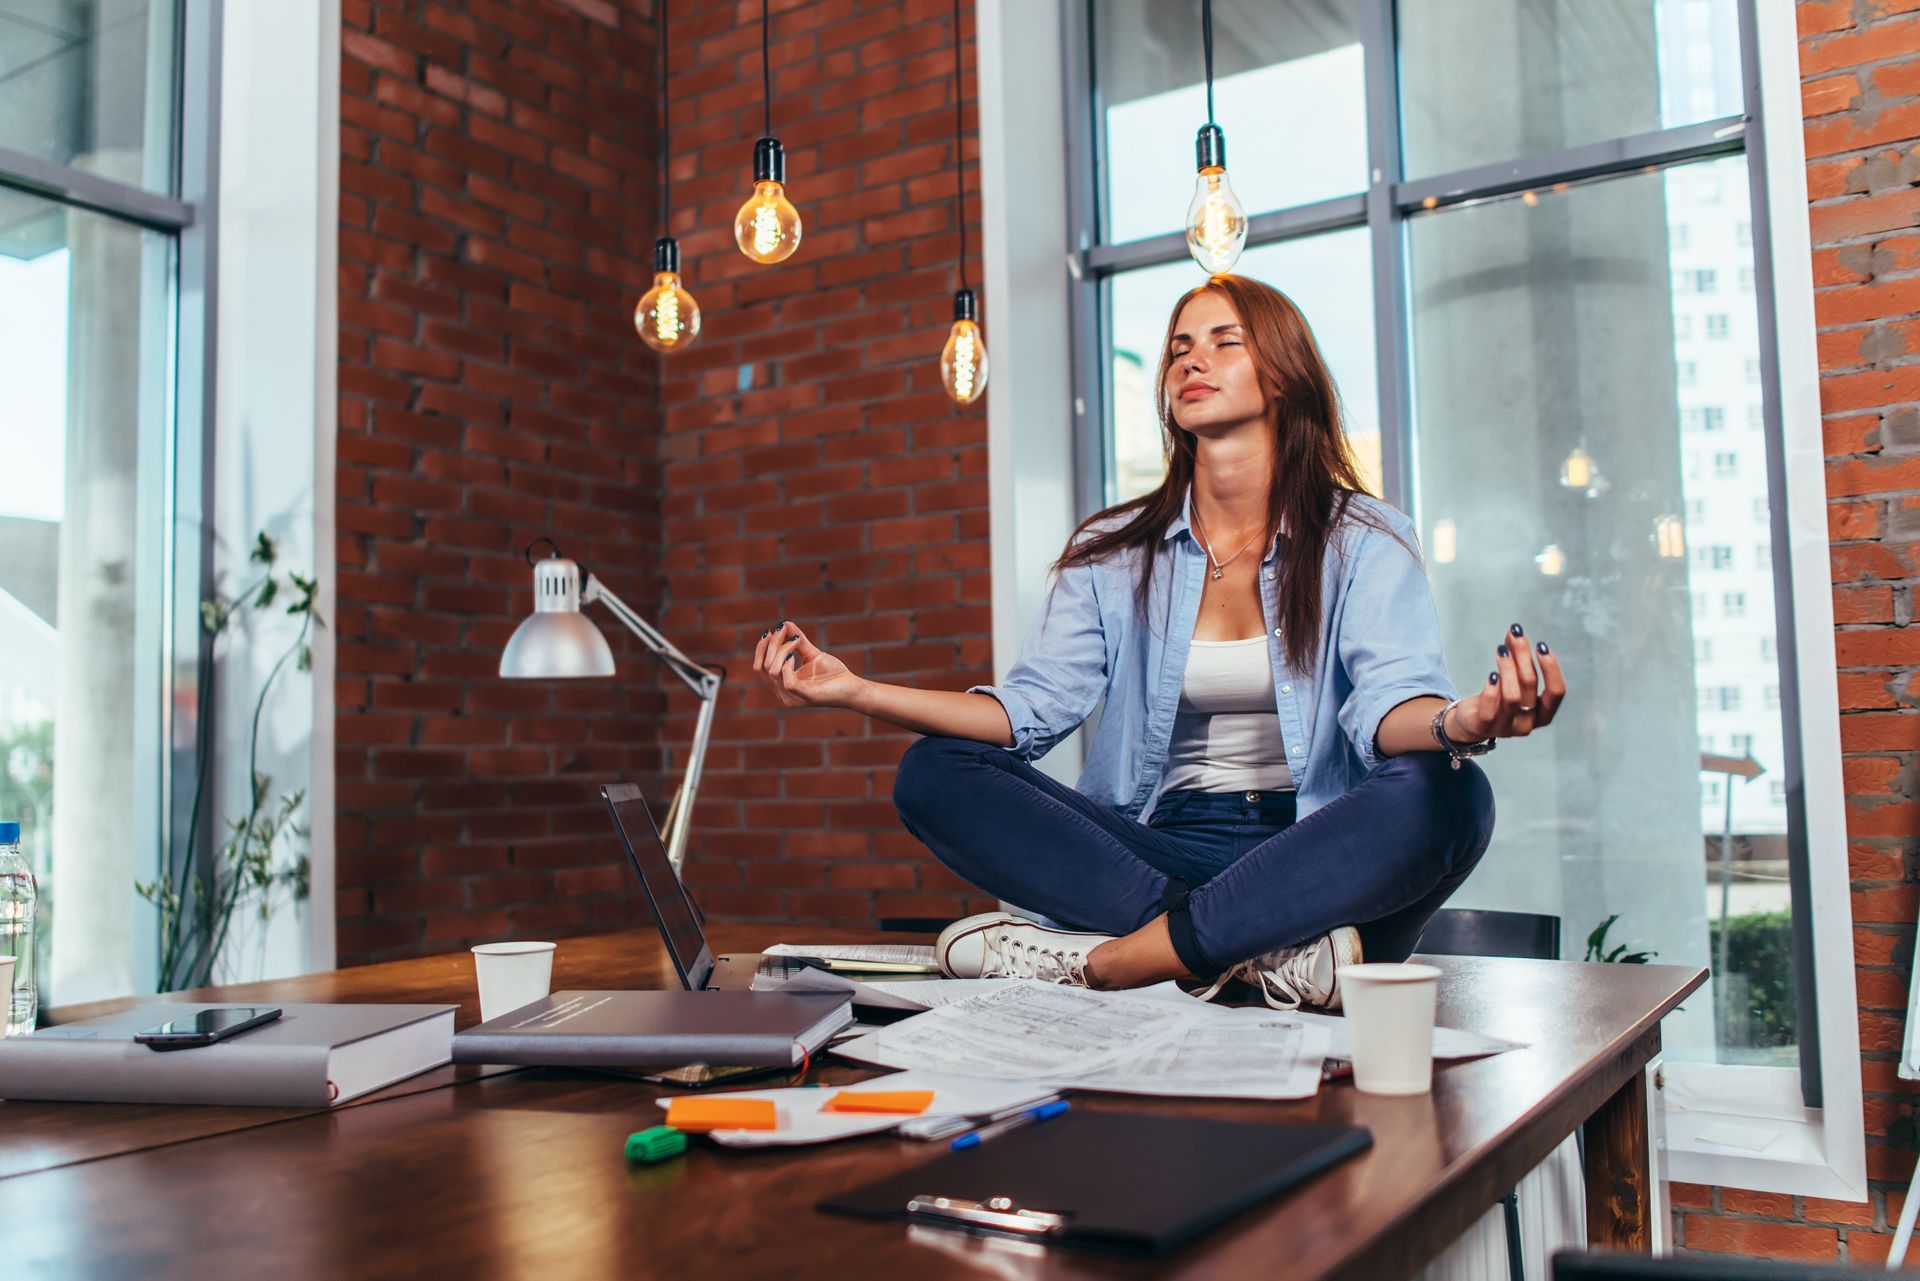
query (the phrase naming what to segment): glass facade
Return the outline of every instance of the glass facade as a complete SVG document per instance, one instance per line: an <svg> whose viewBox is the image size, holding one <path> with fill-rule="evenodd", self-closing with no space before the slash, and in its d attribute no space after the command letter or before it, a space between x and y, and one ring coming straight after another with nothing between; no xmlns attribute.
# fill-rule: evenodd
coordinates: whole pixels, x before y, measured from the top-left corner
<svg viewBox="0 0 1920 1281"><path fill-rule="evenodd" d="M25 191L0 162L0 586L0 819L17 819L40 881L41 1005L123 994L144 985L153 967L140 942L152 938L133 884L150 876L161 831L158 778L164 767L173 491L178 468L198 465L174 453L176 234ZM177 22L171 4L0 0L0 146L141 192L175 190ZM112 188L94 188L93 197L111 204Z"/></svg>
<svg viewBox="0 0 1920 1281"><path fill-rule="evenodd" d="M1745 130L1718 130L1704 156L1697 129L1662 153L1664 133L1743 113L1739 0L1490 0L1369 6L1360 0L1215 5L1216 113L1229 138L1229 171L1250 215L1283 214L1252 239L1236 270L1287 291L1310 321L1343 393L1350 432L1377 490L1419 523L1457 686L1482 682L1503 628L1515 620L1557 648L1574 692L1553 727L1488 758L1500 819L1492 847L1453 905L1554 914L1571 959L1589 946L1714 969L1710 988L1666 1021L1666 1053L1673 1058L1782 1066L1799 1062L1791 868L1797 828L1784 723L1766 391L1760 336L1770 305L1758 292ZM1087 5L1085 41L1098 169L1084 213L1093 236L1104 436L1085 452L1105 460L1104 503L1148 491L1165 475L1151 382L1172 303L1202 278L1178 245L1143 240L1179 229L1192 181L1192 132L1204 119L1198 17L1139 2ZM1595 172L1587 145L1642 135L1643 152ZM1257 108L1222 90L1236 80L1262 85ZM1369 119L1367 102L1394 102L1393 120ZM1526 170L1526 184L1490 175L1487 165ZM1365 192L1349 206L1301 207Z"/></svg>

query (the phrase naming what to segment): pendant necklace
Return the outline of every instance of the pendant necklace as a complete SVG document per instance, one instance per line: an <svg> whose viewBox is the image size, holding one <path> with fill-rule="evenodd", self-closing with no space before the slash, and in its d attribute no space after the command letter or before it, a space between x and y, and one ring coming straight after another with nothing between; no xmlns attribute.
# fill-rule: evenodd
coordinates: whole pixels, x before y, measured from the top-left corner
<svg viewBox="0 0 1920 1281"><path fill-rule="evenodd" d="M1223 561L1214 554L1210 541L1205 532L1204 527L1200 524L1196 510L1192 524L1199 530L1202 543L1209 558L1212 562L1211 578L1216 581L1222 578L1224 565L1235 560L1250 547L1258 535L1251 536L1242 547Z"/></svg>

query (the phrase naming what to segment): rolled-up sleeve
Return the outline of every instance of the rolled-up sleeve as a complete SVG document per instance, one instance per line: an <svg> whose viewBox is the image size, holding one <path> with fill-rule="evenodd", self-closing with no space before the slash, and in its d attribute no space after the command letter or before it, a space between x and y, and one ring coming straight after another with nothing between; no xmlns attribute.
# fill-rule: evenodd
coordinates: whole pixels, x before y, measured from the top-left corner
<svg viewBox="0 0 1920 1281"><path fill-rule="evenodd" d="M1063 569L1050 588L1015 661L1001 685L975 685L968 692L990 694L1004 706L1014 739L1008 750L1025 760L1036 760L1080 726L1104 694L1107 683L1106 645L1096 590L1097 569L1089 563Z"/></svg>
<svg viewBox="0 0 1920 1281"><path fill-rule="evenodd" d="M1458 697L1446 673L1438 616L1426 571L1416 556L1392 536L1374 529L1362 533L1338 626L1335 648L1352 687L1339 712L1339 722L1367 769L1381 762L1375 739L1382 719L1395 707L1409 699L1427 695ZM1411 528L1400 531L1412 543Z"/></svg>

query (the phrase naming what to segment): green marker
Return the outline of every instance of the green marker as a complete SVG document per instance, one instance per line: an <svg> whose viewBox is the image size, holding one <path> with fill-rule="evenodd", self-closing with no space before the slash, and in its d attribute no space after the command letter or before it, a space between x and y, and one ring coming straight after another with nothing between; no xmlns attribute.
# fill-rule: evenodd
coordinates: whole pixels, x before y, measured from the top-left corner
<svg viewBox="0 0 1920 1281"><path fill-rule="evenodd" d="M656 1163L683 1154L688 1146L685 1133L666 1125L658 1125L628 1136L625 1145L625 1154L628 1161L649 1164Z"/></svg>

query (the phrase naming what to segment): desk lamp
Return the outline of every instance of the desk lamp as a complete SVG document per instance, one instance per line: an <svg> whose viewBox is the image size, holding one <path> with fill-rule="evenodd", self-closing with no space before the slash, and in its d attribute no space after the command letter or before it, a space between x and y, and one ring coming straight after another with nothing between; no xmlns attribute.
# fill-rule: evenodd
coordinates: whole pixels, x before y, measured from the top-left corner
<svg viewBox="0 0 1920 1281"><path fill-rule="evenodd" d="M614 656L599 629L582 615L582 605L598 601L702 700L685 777L667 812L663 834L670 861L677 871L681 863L722 674L697 665L588 571L582 587L580 565L562 555L551 539L541 538L528 545L525 553L534 573L534 612L516 628L503 651L498 674L508 679L556 679L610 677L615 674ZM549 556L535 561L532 550L543 541L552 550Z"/></svg>

